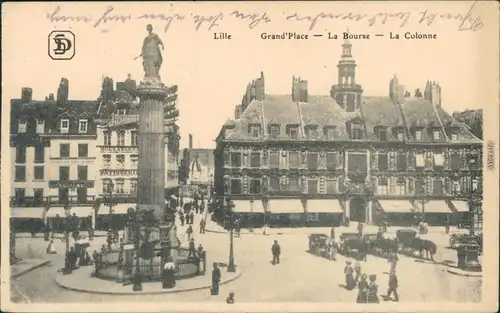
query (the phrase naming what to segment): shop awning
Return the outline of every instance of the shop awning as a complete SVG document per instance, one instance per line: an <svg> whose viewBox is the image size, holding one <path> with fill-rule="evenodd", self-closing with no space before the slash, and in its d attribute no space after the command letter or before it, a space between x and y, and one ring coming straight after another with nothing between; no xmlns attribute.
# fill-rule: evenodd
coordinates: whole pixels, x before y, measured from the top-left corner
<svg viewBox="0 0 500 313"><path fill-rule="evenodd" d="M14 208L10 208L10 217L13 218L28 218L26 219L32 218L43 219L43 212L44 208L42 207L12 207Z"/></svg>
<svg viewBox="0 0 500 313"><path fill-rule="evenodd" d="M458 212L468 212L469 210L469 206L467 202L465 201L451 201L451 204L454 209Z"/></svg>
<svg viewBox="0 0 500 313"><path fill-rule="evenodd" d="M379 207L383 212L392 213L409 213L413 212L414 206L410 201L398 200L378 200Z"/></svg>
<svg viewBox="0 0 500 313"><path fill-rule="evenodd" d="M71 215L75 214L78 217L84 217L93 216L93 211L92 213L93 207L91 206L86 206L82 207L71 207L70 214ZM65 207L51 207L48 211L46 215L48 217L56 217L57 214L61 217L65 217L66 215L64 208Z"/></svg>
<svg viewBox="0 0 500 313"><path fill-rule="evenodd" d="M305 210L301 200L295 199L281 199L279 200L269 200L268 203L268 211L273 214L277 214L298 213L305 213Z"/></svg>
<svg viewBox="0 0 500 313"><path fill-rule="evenodd" d="M135 209L137 204L135 203L123 203L115 205L112 206L113 214L127 214L128 209L131 207ZM109 215L109 205L105 204L101 204L99 208L98 215Z"/></svg>
<svg viewBox="0 0 500 313"><path fill-rule="evenodd" d="M420 212L429 213L451 213L451 210L446 201L431 200L426 203L422 206L422 203L419 201L415 201L416 206L418 207Z"/></svg>
<svg viewBox="0 0 500 313"><path fill-rule="evenodd" d="M307 200L306 207L306 212L311 213L343 213L343 211L338 200L332 199L309 199L311 200Z"/></svg>
<svg viewBox="0 0 500 313"><path fill-rule="evenodd" d="M250 200L233 200L234 207L233 210L234 213L248 213L253 211L253 205Z"/></svg>

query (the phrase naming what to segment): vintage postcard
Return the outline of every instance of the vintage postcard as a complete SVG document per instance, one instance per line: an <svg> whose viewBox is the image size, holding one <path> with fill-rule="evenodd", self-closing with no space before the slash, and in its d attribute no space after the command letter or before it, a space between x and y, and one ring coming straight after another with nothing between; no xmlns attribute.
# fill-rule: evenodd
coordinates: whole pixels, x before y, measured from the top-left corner
<svg viewBox="0 0 500 313"><path fill-rule="evenodd" d="M330 312L334 311L485 312L498 310L498 260L499 18L497 1L283 2L36 2L2 3L2 55L1 208L2 220L1 310L16 312L129 312L156 311L187 312Z"/></svg>

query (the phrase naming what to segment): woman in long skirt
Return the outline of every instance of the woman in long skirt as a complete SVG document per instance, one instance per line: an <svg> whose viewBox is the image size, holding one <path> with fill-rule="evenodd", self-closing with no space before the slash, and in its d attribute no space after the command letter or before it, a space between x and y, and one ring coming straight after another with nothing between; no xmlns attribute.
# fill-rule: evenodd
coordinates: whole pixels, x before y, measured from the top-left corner
<svg viewBox="0 0 500 313"><path fill-rule="evenodd" d="M348 290L352 290L355 286L355 283L353 275L354 271L351 265L351 261L347 260L349 261L346 261L346 265L344 269L345 279L345 283L346 287Z"/></svg>
<svg viewBox="0 0 500 313"><path fill-rule="evenodd" d="M169 256L166 263L165 263L162 275L162 288L165 289L169 289L175 287L176 282L175 279L175 264L173 261L173 257Z"/></svg>
<svg viewBox="0 0 500 313"><path fill-rule="evenodd" d="M359 303L367 303L367 293L368 287L367 276L366 274L362 274L360 278L360 280L358 284L358 294L356 302Z"/></svg>
<svg viewBox="0 0 500 313"><path fill-rule="evenodd" d="M379 303L378 292L378 285L376 282L376 275L373 274L369 276L370 282L368 286L367 301L367 303Z"/></svg>

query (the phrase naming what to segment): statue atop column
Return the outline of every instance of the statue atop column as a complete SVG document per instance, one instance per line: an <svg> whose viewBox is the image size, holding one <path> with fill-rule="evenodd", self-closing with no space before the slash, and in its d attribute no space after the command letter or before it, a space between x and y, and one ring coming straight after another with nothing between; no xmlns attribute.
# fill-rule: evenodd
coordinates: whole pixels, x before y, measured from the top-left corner
<svg viewBox="0 0 500 313"><path fill-rule="evenodd" d="M160 45L163 51L164 49L164 45L162 41L157 34L153 33L153 28L151 24L148 24L147 27L148 34L143 42L142 49L140 56L136 57L135 59L142 57L143 61L143 66L145 74L145 78L160 78L159 71L163 61L160 49L159 50Z"/></svg>

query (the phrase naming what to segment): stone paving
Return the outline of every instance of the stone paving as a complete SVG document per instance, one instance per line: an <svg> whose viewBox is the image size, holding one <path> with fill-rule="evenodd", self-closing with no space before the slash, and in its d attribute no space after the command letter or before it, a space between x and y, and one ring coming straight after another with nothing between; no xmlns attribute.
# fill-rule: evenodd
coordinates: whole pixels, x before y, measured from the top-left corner
<svg viewBox="0 0 500 313"><path fill-rule="evenodd" d="M11 272L11 278L15 278L20 276L47 264L50 263L50 260L38 259L22 259L22 260L10 266Z"/></svg>

